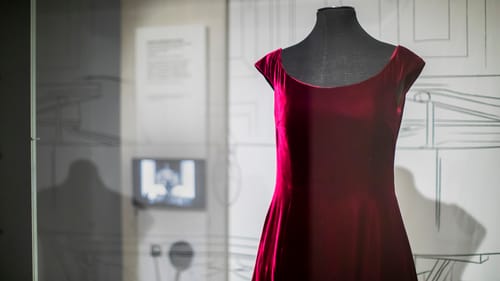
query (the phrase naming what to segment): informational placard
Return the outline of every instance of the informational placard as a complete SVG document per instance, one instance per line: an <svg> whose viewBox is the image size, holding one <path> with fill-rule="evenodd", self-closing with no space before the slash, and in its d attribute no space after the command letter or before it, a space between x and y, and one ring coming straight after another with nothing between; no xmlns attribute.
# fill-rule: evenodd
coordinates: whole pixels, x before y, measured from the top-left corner
<svg viewBox="0 0 500 281"><path fill-rule="evenodd" d="M206 74L206 28L201 25L183 25L179 26L146 27L138 29L136 35L136 97L138 136L139 142L154 143L184 142L197 143L203 143L205 136L207 79Z"/></svg>

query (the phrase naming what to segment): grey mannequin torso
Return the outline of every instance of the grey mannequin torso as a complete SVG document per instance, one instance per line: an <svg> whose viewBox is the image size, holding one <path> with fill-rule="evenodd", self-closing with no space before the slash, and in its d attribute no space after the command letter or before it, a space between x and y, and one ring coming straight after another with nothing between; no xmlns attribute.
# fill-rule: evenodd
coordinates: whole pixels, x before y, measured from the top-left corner
<svg viewBox="0 0 500 281"><path fill-rule="evenodd" d="M369 35L361 26L357 20L354 8L350 7L331 7L318 9L316 23L312 31L300 42L282 50L282 64L287 74L303 82L322 87L334 87L352 84L365 80L375 75L387 65L396 46L377 40Z"/></svg>

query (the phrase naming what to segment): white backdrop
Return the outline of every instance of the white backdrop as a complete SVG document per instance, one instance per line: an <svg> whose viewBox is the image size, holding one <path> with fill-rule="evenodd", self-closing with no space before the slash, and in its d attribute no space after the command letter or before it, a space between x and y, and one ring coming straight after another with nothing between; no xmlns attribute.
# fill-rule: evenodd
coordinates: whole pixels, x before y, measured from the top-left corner
<svg viewBox="0 0 500 281"><path fill-rule="evenodd" d="M499 207L500 195L500 42L500 0L393 0L359 1L265 0L246 1L231 0L229 8L229 38L230 66L229 70L230 170L230 281L250 280L264 219L274 190L276 162L272 90L252 64L270 50L296 44L309 33L315 23L316 9L331 5L354 5L360 23L374 37L393 44L401 44L423 57L426 62L424 70L408 95L396 156L395 179L397 196L416 262L420 280L474 280L489 281L500 280L500 240Z"/></svg>

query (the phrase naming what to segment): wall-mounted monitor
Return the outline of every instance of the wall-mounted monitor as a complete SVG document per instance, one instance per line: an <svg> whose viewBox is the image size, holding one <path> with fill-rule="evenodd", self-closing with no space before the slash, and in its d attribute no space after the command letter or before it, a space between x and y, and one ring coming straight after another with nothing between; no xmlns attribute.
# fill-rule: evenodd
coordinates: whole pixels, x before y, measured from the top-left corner
<svg viewBox="0 0 500 281"><path fill-rule="evenodd" d="M136 206L143 207L162 207L186 209L203 209L205 206L205 160L199 159L176 159L154 158L135 158L133 162L134 202Z"/></svg>

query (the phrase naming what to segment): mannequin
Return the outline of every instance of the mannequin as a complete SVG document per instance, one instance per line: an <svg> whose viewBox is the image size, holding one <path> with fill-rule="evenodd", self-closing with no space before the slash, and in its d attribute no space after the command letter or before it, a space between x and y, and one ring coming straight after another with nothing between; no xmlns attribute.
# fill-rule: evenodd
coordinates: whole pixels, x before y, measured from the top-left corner
<svg viewBox="0 0 500 281"><path fill-rule="evenodd" d="M396 46L378 40L369 35L358 22L354 8L346 6L328 7L318 9L315 26L305 39L295 45L282 49L282 64L287 73L298 80L321 87L333 87L353 84L364 80L378 73L388 62Z"/></svg>
<svg viewBox="0 0 500 281"><path fill-rule="evenodd" d="M274 193L265 218L251 281L311 280L374 281L417 281L418 278L410 246L394 189L394 155L404 107L405 96L425 64L424 59L402 45L394 46L377 40L364 31L358 22L353 7L330 8L318 9L316 26L304 40L293 46L275 49L260 57L254 65L274 89L273 95L276 144L276 177ZM396 96L402 100L392 100Z"/></svg>

